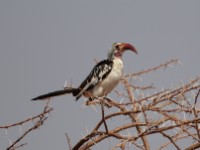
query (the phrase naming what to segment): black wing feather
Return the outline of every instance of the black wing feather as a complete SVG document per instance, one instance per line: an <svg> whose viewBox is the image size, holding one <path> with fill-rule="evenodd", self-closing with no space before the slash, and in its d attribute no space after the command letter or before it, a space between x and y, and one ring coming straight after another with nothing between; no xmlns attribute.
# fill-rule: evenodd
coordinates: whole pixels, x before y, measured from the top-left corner
<svg viewBox="0 0 200 150"><path fill-rule="evenodd" d="M87 89L84 90L87 91L91 89L100 82L102 81L108 76L112 69L113 65L113 61L107 59L107 60L100 61L100 62L96 64L90 73L85 80L81 83L79 87L79 91L73 92L74 97L75 96L79 94L84 87L88 86ZM81 95L80 96L76 98L78 99Z"/></svg>

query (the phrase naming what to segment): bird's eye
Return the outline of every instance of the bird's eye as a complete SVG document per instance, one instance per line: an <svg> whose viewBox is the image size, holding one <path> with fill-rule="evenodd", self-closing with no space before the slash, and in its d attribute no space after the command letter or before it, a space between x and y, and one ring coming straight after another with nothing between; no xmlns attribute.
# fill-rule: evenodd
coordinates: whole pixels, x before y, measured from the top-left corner
<svg viewBox="0 0 200 150"><path fill-rule="evenodd" d="M117 50L119 49L119 45L117 45L115 46Z"/></svg>

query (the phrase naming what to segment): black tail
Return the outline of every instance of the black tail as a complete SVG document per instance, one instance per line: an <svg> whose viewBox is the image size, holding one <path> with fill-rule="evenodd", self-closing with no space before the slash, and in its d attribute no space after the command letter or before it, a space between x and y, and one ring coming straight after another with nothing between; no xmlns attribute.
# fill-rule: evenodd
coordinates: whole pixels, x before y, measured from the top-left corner
<svg viewBox="0 0 200 150"><path fill-rule="evenodd" d="M79 89L73 88L65 88L65 89L52 92L38 96L32 99L33 100L42 100L50 98L55 96L59 96L69 93L73 93L77 91Z"/></svg>

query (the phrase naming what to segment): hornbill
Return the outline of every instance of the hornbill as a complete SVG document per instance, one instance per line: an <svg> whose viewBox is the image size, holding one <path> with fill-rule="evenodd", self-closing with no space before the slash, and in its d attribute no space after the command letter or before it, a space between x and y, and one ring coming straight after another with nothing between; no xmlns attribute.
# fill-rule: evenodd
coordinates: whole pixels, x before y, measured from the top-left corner
<svg viewBox="0 0 200 150"><path fill-rule="evenodd" d="M114 43L108 53L107 59L101 61L96 64L90 73L87 77L80 85L78 88L66 87L64 87L64 89L52 92L42 95L36 97L31 100L41 100L51 98L51 97L63 95L68 93L72 93L73 96L78 100L82 95L91 99L98 97L106 96L106 95L112 91L119 82L122 76L123 72L123 66L122 57L123 53L127 50L131 50L137 54L137 51L135 47L128 43Z"/></svg>

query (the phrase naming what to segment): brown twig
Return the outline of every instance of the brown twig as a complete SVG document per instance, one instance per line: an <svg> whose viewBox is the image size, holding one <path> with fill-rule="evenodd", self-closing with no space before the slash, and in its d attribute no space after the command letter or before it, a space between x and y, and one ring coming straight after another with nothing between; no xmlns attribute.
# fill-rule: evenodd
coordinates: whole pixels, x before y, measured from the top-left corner
<svg viewBox="0 0 200 150"><path fill-rule="evenodd" d="M194 150L198 148L200 148L200 143L199 142L194 144L193 144L185 149L186 150Z"/></svg>
<svg viewBox="0 0 200 150"><path fill-rule="evenodd" d="M30 118L24 120L19 122L7 125L3 126L0 126L0 129L7 129L12 127L19 126L26 123L34 120L41 117L42 116L49 113L49 112L53 110L52 108L47 110L46 110L42 113Z"/></svg>
<svg viewBox="0 0 200 150"><path fill-rule="evenodd" d="M69 148L69 150L72 150L71 141L71 140L67 133L65 133L65 134Z"/></svg>
<svg viewBox="0 0 200 150"><path fill-rule="evenodd" d="M162 131L160 133L170 141L174 146L177 150L181 150L177 144L175 142L171 136L167 134ZM158 128L158 127L157 126L157 128Z"/></svg>
<svg viewBox="0 0 200 150"><path fill-rule="evenodd" d="M135 100L132 89L131 85L129 83L126 78L122 80L124 81L123 82L127 91L129 98L130 102L132 102L132 106L134 111L138 110L137 109L135 105L134 106ZM144 136L141 138L143 143L146 150L150 150L150 148L147 138ZM130 116L132 119L132 121L139 122L140 122L139 117L138 119L137 114L131 114ZM139 126L136 126L136 128L139 134L143 131L142 130Z"/></svg>
<svg viewBox="0 0 200 150"><path fill-rule="evenodd" d="M101 108L102 116L102 120L104 124L106 132L107 133L108 133L108 129L105 118L104 105L104 99L101 99Z"/></svg>
<svg viewBox="0 0 200 150"><path fill-rule="evenodd" d="M37 122L34 126L30 128L26 131L25 130L24 134L21 135L17 140L12 143L14 144L12 144L5 150L10 150L11 149L19 142L29 133L34 130L38 128L43 125L44 121L48 118L47 117L43 117L45 118L42 118L38 121Z"/></svg>
<svg viewBox="0 0 200 150"><path fill-rule="evenodd" d="M173 64L177 64L178 63L178 59L173 59L171 60L159 65L152 68L143 70L136 73L130 74L125 76L125 78L136 76L140 76L140 75L149 73L150 72L155 71L159 69L164 68L164 69L170 65Z"/></svg>
<svg viewBox="0 0 200 150"><path fill-rule="evenodd" d="M48 107L49 102L47 102L46 105L43 110L41 114L40 112L40 114L35 116L36 117L32 117L28 119L23 120L25 121L20 121L20 122L5 126L2 126L2 128L6 128L5 129L16 126L24 124L30 121L37 120L35 124L24 132L19 138L17 138L9 147L8 146L6 150L13 150L17 148L21 147L27 144L27 143L19 145L20 146L14 146L18 143L23 139L25 138L25 136L34 130L37 129L43 125L45 121L48 117L44 116L49 113L54 109Z"/></svg>
<svg viewBox="0 0 200 150"><path fill-rule="evenodd" d="M22 143L24 144L21 144L17 146L15 146L9 150L15 150L24 146L28 144L26 143Z"/></svg>
<svg viewBox="0 0 200 150"><path fill-rule="evenodd" d="M138 146L137 141L139 139L143 141L143 149L150 149L146 143L145 138L150 135L160 133L170 141L165 146L169 144L173 144L176 149L182 149L177 145L176 141L180 140L183 138L188 138L190 137L198 142L199 140L196 135L198 135L198 124L200 123L200 119L197 117L193 118L191 117L187 118L186 114L191 115L199 114L200 110L195 107L195 112L191 108L191 104L188 100L188 93L199 88L200 88L199 82L200 78L199 76L186 84L181 86L174 89L168 89L146 97L136 100L132 92L133 85L130 84L126 78L122 80L126 90L128 94L127 98L131 101L130 102L121 104L116 101L112 100L106 101L106 104L113 108L118 109L118 112L111 113L104 117L104 119L97 123L97 124L93 131L84 138L77 143L74 148L78 148L82 150L87 149L105 139L111 137L121 140L123 144L128 143L133 143L136 147ZM124 115L130 117L132 123L128 124L127 123L121 126L105 132L99 131L99 127L103 124L105 120L120 116L120 115ZM123 130L129 130L131 129L135 129L139 132L136 136L130 135L125 136L119 133ZM180 130L179 134L169 135L164 132L167 131L172 131L175 130ZM155 114L160 117L155 120L155 118L150 118L149 111ZM101 102L97 100L91 103L93 105L97 105ZM196 128L196 133L191 132L189 128ZM181 112L186 117L180 117ZM193 100L196 101L197 97ZM124 97L125 94L122 93ZM141 128L142 126L146 128ZM143 119L140 117L143 116ZM125 106L132 106L128 107Z"/></svg>
<svg viewBox="0 0 200 150"><path fill-rule="evenodd" d="M194 104L196 105L198 97L200 93L200 89L199 88L197 95L196 93L195 102Z"/></svg>

